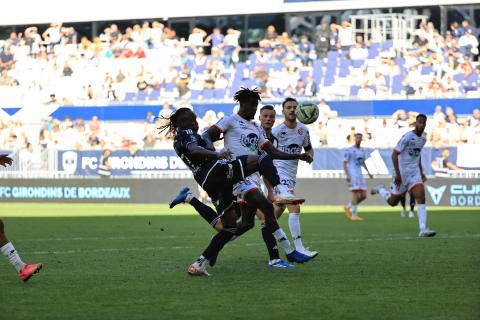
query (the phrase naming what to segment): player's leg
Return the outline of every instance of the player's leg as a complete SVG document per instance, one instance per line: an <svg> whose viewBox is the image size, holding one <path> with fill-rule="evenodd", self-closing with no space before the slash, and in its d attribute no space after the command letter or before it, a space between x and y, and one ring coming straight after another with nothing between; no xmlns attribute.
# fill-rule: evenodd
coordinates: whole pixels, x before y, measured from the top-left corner
<svg viewBox="0 0 480 320"><path fill-rule="evenodd" d="M260 210L256 210L256 217L260 220L261 224L261 233L269 255L269 266L275 268L289 268L293 266L281 260L279 255L279 251L277 246L277 242L275 238L272 233L270 233L265 223L265 218L263 214ZM280 215L286 207L279 207L275 206L275 213L278 218L277 210L281 210Z"/></svg>
<svg viewBox="0 0 480 320"><path fill-rule="evenodd" d="M419 225L419 237L432 237L436 235L436 232L427 228L427 211L425 202L425 189L423 184L420 179L420 181L415 183L410 187L410 191L414 198L418 204L417 209L417 213Z"/></svg>
<svg viewBox="0 0 480 320"><path fill-rule="evenodd" d="M300 205L287 205L289 212L289 218L288 222L290 231L295 247L295 249L299 252L311 257L315 257L319 253L316 251L311 251L304 247L301 235L300 214L301 210Z"/></svg>
<svg viewBox="0 0 480 320"><path fill-rule="evenodd" d="M188 187L183 188L179 194L178 193L170 203L168 207L172 208L181 203L189 203L200 215L204 220L212 226L215 230L220 231L223 227L222 222L219 215L209 206L205 204L198 199L193 195Z"/></svg>
<svg viewBox="0 0 480 320"><path fill-rule="evenodd" d="M0 218L0 251L15 268L18 273L21 280L26 281L33 275L39 271L42 267L42 263L32 264L28 264L24 263L16 250L11 242L7 238L5 231L5 227L3 222Z"/></svg>
<svg viewBox="0 0 480 320"><path fill-rule="evenodd" d="M209 191L209 196L217 202L216 209L217 211L222 218L223 228L214 236L212 238L208 246L196 261L189 266L188 273L192 275L209 275L206 269L207 260L211 267L215 265L219 253L227 243L235 237L236 233L236 225L237 215L231 189L219 189L216 195Z"/></svg>
<svg viewBox="0 0 480 320"><path fill-rule="evenodd" d="M404 193L407 192L408 184L402 176L402 184L398 187L392 180L390 187L390 191L387 190L383 184L377 186L372 189L371 192L372 195L378 194L386 201L388 205L392 206L396 206L400 201Z"/></svg>
<svg viewBox="0 0 480 320"><path fill-rule="evenodd" d="M275 239L280 243L286 252L287 258L290 262L295 262L302 263L307 261L312 258L300 253L293 248L287 236L283 230L278 224L274 212L273 204L257 189L247 193L243 196L247 203L256 207L263 212L265 218L265 222L267 230L274 235Z"/></svg>
<svg viewBox="0 0 480 320"><path fill-rule="evenodd" d="M414 210L416 202L414 197L413 197L411 193L409 193L410 207L410 211L408 215L409 218L413 218L415 217Z"/></svg>
<svg viewBox="0 0 480 320"><path fill-rule="evenodd" d="M353 191L355 202L352 202L351 207L350 205L351 215L351 220L354 221L360 221L364 220L357 214L358 205L366 199L366 190L360 189Z"/></svg>
<svg viewBox="0 0 480 320"><path fill-rule="evenodd" d="M247 176L253 173L258 171L261 176L265 177L270 184L273 188L276 196L275 202L284 203L303 203L304 199L300 197L288 192L288 188L280 183L280 178L277 169L273 163L272 158L267 154L263 154L259 156L245 156L236 158L247 168Z"/></svg>
<svg viewBox="0 0 480 320"><path fill-rule="evenodd" d="M401 217L406 217L407 213L406 212L406 194L403 194L401 200L400 198L401 207L402 205Z"/></svg>

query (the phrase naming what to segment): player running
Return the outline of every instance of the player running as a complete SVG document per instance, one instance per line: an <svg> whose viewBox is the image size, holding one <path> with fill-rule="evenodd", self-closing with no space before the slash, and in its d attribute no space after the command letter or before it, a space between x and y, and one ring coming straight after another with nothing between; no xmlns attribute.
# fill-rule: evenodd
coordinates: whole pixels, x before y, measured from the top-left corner
<svg viewBox="0 0 480 320"><path fill-rule="evenodd" d="M284 122L272 129L270 118L272 111L266 110L260 113L260 118L261 124L268 138L279 150L289 154L300 154L303 148L313 159L313 149L311 145L309 132L307 127L303 124L297 121L295 111L298 106L298 102L294 98L288 97L282 103L282 112L284 116ZM275 206L275 214L278 219L288 207L289 214L288 225L297 251L306 255L312 258L319 254L315 251L311 251L304 247L301 236L300 217L300 204L292 204L282 205L280 204ZM280 182L288 189L290 193L295 194L296 179L298 168L298 160L273 160L280 177ZM267 186L268 188L268 181L266 181Z"/></svg>
<svg viewBox="0 0 480 320"><path fill-rule="evenodd" d="M0 252L2 252L8 260L15 268L19 275L20 280L25 282L29 280L33 275L37 273L42 269L42 263L28 264L24 263L16 250L11 242L7 238L4 229L4 223L0 218ZM0 155L0 165L5 167L12 164L13 160L6 155Z"/></svg>
<svg viewBox="0 0 480 320"><path fill-rule="evenodd" d="M349 189L352 193L352 199L350 203L344 205L344 209L346 218L352 221L361 221L364 219L357 215L357 206L367 198L367 187L362 172L362 167L365 168L370 178L373 178L365 164L366 157L366 153L365 149L361 147L362 137L362 133L355 133L355 144L345 150L343 163L343 167L346 175L346 179L349 184Z"/></svg>
<svg viewBox="0 0 480 320"><path fill-rule="evenodd" d="M270 157L260 157L256 155L247 155L238 157L234 160L229 160L231 152L225 149L217 153L214 148L198 135L198 125L195 114L189 108L179 108L169 119L167 124L159 128L161 133L166 130L174 135L174 148L177 154L191 170L197 183L208 193L215 205L217 213L205 205L202 216L211 224L215 226L214 220L221 216L222 222L222 228L212 239L208 247L203 253L188 269L188 273L194 275L208 275L205 267L207 260L213 267L220 249L237 234L235 209L232 195L233 184L243 180L246 176L258 170L274 185L279 185L278 175ZM271 232L282 232L273 216L273 209L272 214L267 220L267 226ZM290 253L293 259L301 261L303 257L297 251ZM281 193L278 193L279 200L284 201ZM181 201L193 201L186 198Z"/></svg>
<svg viewBox="0 0 480 320"><path fill-rule="evenodd" d="M426 177L423 172L421 161L421 151L426 142L426 133L424 132L427 120L427 115L421 114L416 116L415 129L404 134L399 141L392 154L392 160L395 172L393 181L390 188L391 192L387 191L383 185L375 187L371 192L373 194L378 194L387 201L390 206L396 206L405 192L410 192L413 196L418 204L417 211L420 232L419 237L432 237L436 235L436 232L427 228L427 212L425 202L425 193L424 184Z"/></svg>

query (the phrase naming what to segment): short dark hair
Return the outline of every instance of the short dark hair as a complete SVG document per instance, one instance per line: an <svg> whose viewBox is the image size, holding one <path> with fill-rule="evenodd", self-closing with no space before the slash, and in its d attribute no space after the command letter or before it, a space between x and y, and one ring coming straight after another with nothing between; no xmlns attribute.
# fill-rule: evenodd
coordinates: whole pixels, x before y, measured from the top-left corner
<svg viewBox="0 0 480 320"><path fill-rule="evenodd" d="M260 112L262 112L264 110L268 110L275 111L275 109L273 105L265 105L261 107Z"/></svg>
<svg viewBox="0 0 480 320"><path fill-rule="evenodd" d="M424 118L426 121L427 117L425 114L419 114L416 116L416 120L420 118Z"/></svg>
<svg viewBox="0 0 480 320"><path fill-rule="evenodd" d="M299 102L295 99L296 98L288 97L282 102L282 109L283 109L286 103L289 102L293 101L298 103Z"/></svg>

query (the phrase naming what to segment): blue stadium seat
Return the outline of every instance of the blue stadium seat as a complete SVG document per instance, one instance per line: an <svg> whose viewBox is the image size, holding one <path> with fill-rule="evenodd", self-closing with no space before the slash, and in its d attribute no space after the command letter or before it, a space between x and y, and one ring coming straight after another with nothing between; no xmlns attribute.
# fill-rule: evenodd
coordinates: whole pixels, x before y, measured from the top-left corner
<svg viewBox="0 0 480 320"><path fill-rule="evenodd" d="M351 86L350 89L350 96L353 97L357 96L359 91L361 87L359 86Z"/></svg>
<svg viewBox="0 0 480 320"><path fill-rule="evenodd" d="M382 51L386 51L390 50L393 46L393 40L385 40L381 45L381 49Z"/></svg>
<svg viewBox="0 0 480 320"><path fill-rule="evenodd" d="M227 89L215 89L213 94L215 99L223 99L225 98L226 90Z"/></svg>
<svg viewBox="0 0 480 320"><path fill-rule="evenodd" d="M393 77L392 88L392 93L395 94L399 94L402 92L403 88L403 83L402 85L403 80L403 76L401 75L397 75Z"/></svg>
<svg viewBox="0 0 480 320"><path fill-rule="evenodd" d="M137 100L140 101L145 101L149 95L147 91L143 90L144 91L139 91L137 95Z"/></svg>
<svg viewBox="0 0 480 320"><path fill-rule="evenodd" d="M214 90L212 89L204 89L203 92L203 99L207 100L211 100L214 99Z"/></svg>
<svg viewBox="0 0 480 320"><path fill-rule="evenodd" d="M190 99L193 100L197 100L199 99L202 92L201 90L191 90L191 92Z"/></svg>
<svg viewBox="0 0 480 320"><path fill-rule="evenodd" d="M123 100L124 101L128 102L129 101L134 101L136 98L137 93L135 92L126 92L125 96Z"/></svg>
<svg viewBox="0 0 480 320"><path fill-rule="evenodd" d="M176 84L174 83L165 83L163 87L164 90L169 92L174 91L175 87L176 89Z"/></svg>
<svg viewBox="0 0 480 320"><path fill-rule="evenodd" d="M365 64L365 60L361 60L361 59L359 60L352 60L352 67L355 68L363 68L363 67Z"/></svg>
<svg viewBox="0 0 480 320"><path fill-rule="evenodd" d="M421 70L421 74L424 75L428 75L432 73L433 71L433 67L431 66L422 66Z"/></svg>
<svg viewBox="0 0 480 320"><path fill-rule="evenodd" d="M151 101L155 101L159 99L160 97L160 90L152 90L151 94L150 92L149 100Z"/></svg>

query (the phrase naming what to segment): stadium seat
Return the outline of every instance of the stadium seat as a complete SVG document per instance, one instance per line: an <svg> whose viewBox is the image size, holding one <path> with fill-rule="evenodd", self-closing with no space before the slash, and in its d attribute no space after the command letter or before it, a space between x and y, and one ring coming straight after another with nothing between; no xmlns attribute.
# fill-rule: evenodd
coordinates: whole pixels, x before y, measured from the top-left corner
<svg viewBox="0 0 480 320"><path fill-rule="evenodd" d="M147 91L146 90L142 90L138 92L137 96L137 100L139 101L143 101L147 100L147 98L149 95Z"/></svg>
<svg viewBox="0 0 480 320"><path fill-rule="evenodd" d="M227 89L215 89L213 95L215 99L223 99L225 98L226 90Z"/></svg>
<svg viewBox="0 0 480 320"><path fill-rule="evenodd" d="M126 92L125 96L123 100L124 101L126 102L133 101L136 99L137 93L135 92Z"/></svg>
<svg viewBox="0 0 480 320"><path fill-rule="evenodd" d="M214 99L214 90L212 89L204 89L203 92L203 99L207 100L211 100Z"/></svg>
<svg viewBox="0 0 480 320"><path fill-rule="evenodd" d="M193 100L197 100L199 99L202 92L201 90L191 90L191 92L190 99Z"/></svg>

